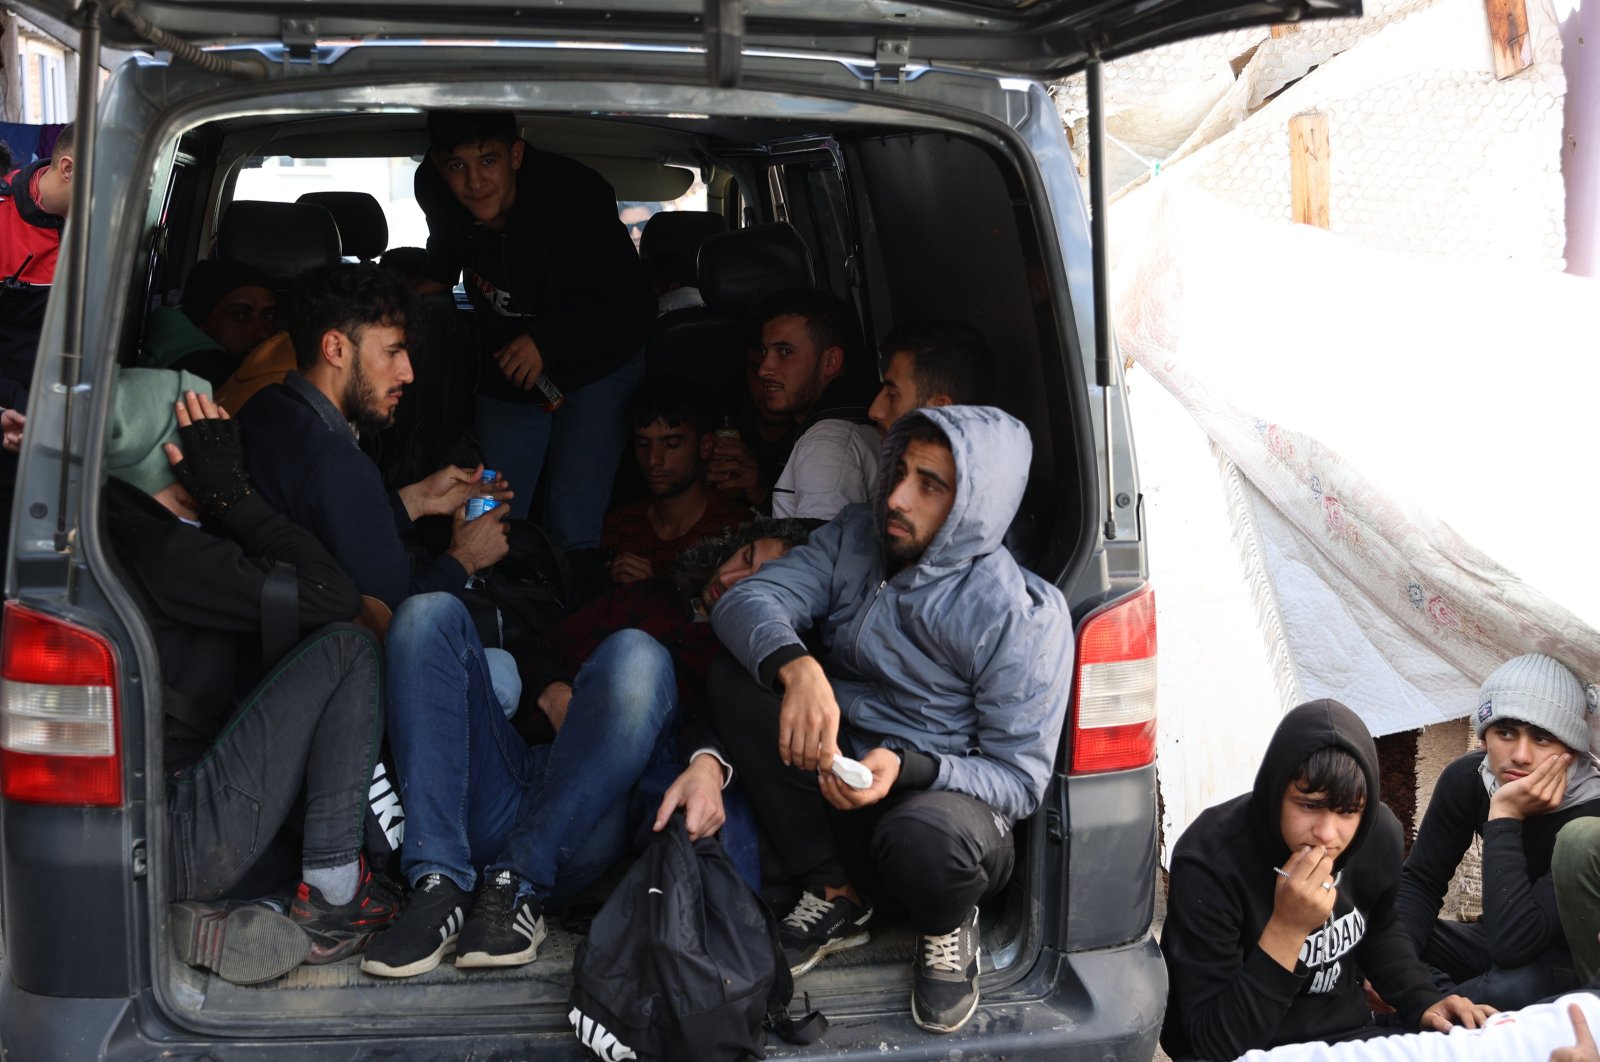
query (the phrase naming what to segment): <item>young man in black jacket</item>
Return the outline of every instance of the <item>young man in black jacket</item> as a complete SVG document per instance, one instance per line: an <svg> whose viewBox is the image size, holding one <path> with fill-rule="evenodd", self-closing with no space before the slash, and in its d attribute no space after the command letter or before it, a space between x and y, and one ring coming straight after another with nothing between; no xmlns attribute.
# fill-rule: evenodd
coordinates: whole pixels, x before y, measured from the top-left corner
<svg viewBox="0 0 1600 1062"><path fill-rule="evenodd" d="M205 380L169 370L124 369L118 383L107 463L107 526L116 555L131 575L130 587L152 631L161 662L171 885L172 931L180 957L239 984L270 980L304 961L332 962L359 949L370 934L393 918L397 900L370 872L361 856L366 799L383 729L380 650L371 633L345 623L360 606L355 586L313 536L267 505L244 474L236 426L211 403ZM302 881L287 918L262 906L217 907L204 903L226 895L258 859L303 796ZM281 659L263 668L265 657L280 652Z"/></svg>
<svg viewBox="0 0 1600 1062"><path fill-rule="evenodd" d="M1285 716L1269 744L1252 792L1204 811L1179 839L1172 858L1167 917L1161 939L1171 986L1161 1044L1173 1058L1233 1059L1252 1049L1312 1041L1334 1042L1376 1035L1362 982L1367 978L1413 1028L1448 1030L1452 1021L1476 1028L1489 1011L1462 997L1437 990L1394 914L1403 846L1399 822L1379 799L1376 747L1359 717L1338 702L1323 700L1300 705Z"/></svg>
<svg viewBox="0 0 1600 1062"><path fill-rule="evenodd" d="M1558 660L1532 653L1505 662L1490 675L1481 690L1475 723L1483 747L1455 759L1440 775L1404 869L1397 903L1399 916L1424 961L1436 970L1436 982L1500 1009L1515 1009L1578 986L1559 915L1551 865L1558 834L1568 823L1600 815L1600 773L1590 755L1587 699L1581 683ZM1451 879L1475 834L1482 837L1483 919L1471 924L1437 918Z"/></svg>
<svg viewBox="0 0 1600 1062"><path fill-rule="evenodd" d="M569 158L538 151L521 139L511 112L435 112L428 117L429 159L415 171L416 198L429 224L427 263L412 288L422 295L446 292L461 278L474 308L479 345L476 425L488 462L517 486L510 516L525 519L545 465L549 474L542 523L558 546L568 550L599 546L603 515L626 437L622 411L643 376L642 344L655 317L656 299L626 227L620 222L614 190L597 172Z"/></svg>

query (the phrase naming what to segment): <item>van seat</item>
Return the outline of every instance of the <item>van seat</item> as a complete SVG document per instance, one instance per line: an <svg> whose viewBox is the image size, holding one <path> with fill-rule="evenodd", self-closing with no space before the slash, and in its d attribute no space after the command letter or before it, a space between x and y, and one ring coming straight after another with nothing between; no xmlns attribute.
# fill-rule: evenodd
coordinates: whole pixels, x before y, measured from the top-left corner
<svg viewBox="0 0 1600 1062"><path fill-rule="evenodd" d="M355 191L315 191L305 193L298 198L297 203L322 206L332 214L339 232L343 254L364 262L374 260L388 248L389 231L386 217L378 200L370 193Z"/></svg>
<svg viewBox="0 0 1600 1062"><path fill-rule="evenodd" d="M340 234L333 216L325 207L315 204L236 200L227 207L218 228L216 258L254 267L269 277L280 292L289 289L300 275L313 268L338 262L342 254Z"/></svg>

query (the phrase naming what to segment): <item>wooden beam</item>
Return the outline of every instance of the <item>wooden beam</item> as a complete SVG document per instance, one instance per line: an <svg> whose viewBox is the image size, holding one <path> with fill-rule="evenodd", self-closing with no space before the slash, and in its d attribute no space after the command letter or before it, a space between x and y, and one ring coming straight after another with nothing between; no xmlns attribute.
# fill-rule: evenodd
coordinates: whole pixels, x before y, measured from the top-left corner
<svg viewBox="0 0 1600 1062"><path fill-rule="evenodd" d="M1299 28L1299 23L1282 23L1271 26L1271 37L1274 39L1282 39L1298 32Z"/></svg>
<svg viewBox="0 0 1600 1062"><path fill-rule="evenodd" d="M1485 0L1494 56L1496 77L1501 80L1507 79L1530 67L1533 63L1525 0Z"/></svg>
<svg viewBox="0 0 1600 1062"><path fill-rule="evenodd" d="M1289 125L1293 221L1326 229L1330 227L1329 204L1329 139L1327 115L1315 112L1308 112L1291 117Z"/></svg>

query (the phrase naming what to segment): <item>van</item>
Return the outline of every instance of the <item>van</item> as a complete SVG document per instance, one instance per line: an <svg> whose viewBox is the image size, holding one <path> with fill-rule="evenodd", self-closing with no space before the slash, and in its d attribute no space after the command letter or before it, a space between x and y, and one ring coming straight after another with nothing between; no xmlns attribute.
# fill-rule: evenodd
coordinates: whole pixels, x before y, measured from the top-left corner
<svg viewBox="0 0 1600 1062"><path fill-rule="evenodd" d="M1035 441L1027 499L1007 542L1022 563L1062 588L1073 610L1078 642L1059 651L1075 670L1071 708L1047 799L1018 832L1018 868L1006 892L984 910L982 1005L966 1028L943 1038L918 1030L908 1012L910 933L886 932L851 962L820 966L797 986L832 1022L825 1039L805 1047L773 1044L773 1057L1150 1059L1167 996L1164 967L1151 933L1156 878L1155 615L1134 446L1106 318L1104 279L1072 154L1044 82L1089 67L1094 98L1101 61L1139 48L1234 26L1359 12L1353 0L1081 4L1080 0L838 0L741 6L736 0L516 3L122 0L110 7L38 0L44 12L84 25L78 166L93 182L75 205L39 350L12 525L0 670L0 834L5 952L0 994L0 1052L13 1059L583 1058L567 1019L571 956L582 926L556 919L541 958L522 969L466 973L449 966L399 984L362 976L353 959L246 988L179 963L168 935L161 688L154 645L110 552L101 510L114 367L138 362L146 318L211 250L242 177L268 160L416 159L425 151L424 111L439 107L512 110L531 144L585 161L610 179L622 200L662 200L698 181L704 205L737 231L782 222L803 241L817 282L855 307L869 340L916 318L965 318L983 331L999 362L998 404L1024 421ZM108 44L144 53L118 67L96 101L95 55L102 33Z"/></svg>

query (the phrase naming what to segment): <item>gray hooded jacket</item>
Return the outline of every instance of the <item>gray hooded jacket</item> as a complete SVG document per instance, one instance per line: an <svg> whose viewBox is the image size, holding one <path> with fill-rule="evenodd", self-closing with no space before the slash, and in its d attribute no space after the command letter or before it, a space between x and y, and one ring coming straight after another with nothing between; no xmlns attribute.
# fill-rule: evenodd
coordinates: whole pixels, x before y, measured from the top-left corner
<svg viewBox="0 0 1600 1062"><path fill-rule="evenodd" d="M874 746L920 750L938 761L934 788L962 792L982 800L1014 820L1035 810L1046 789L1068 704L1074 647L1069 609L1058 588L1019 568L1001 542L1023 496L1031 458L1031 439L1021 422L994 408L953 406L915 410L895 424L883 443L875 501L846 508L835 520L814 532L809 542L735 585L716 605L711 620L720 639L758 679L764 660L801 644L801 632L811 630L841 710L840 750L857 758ZM920 417L934 423L951 439L956 473L955 497L950 514L918 562L888 577L881 530L897 461L905 449L907 428Z"/></svg>

